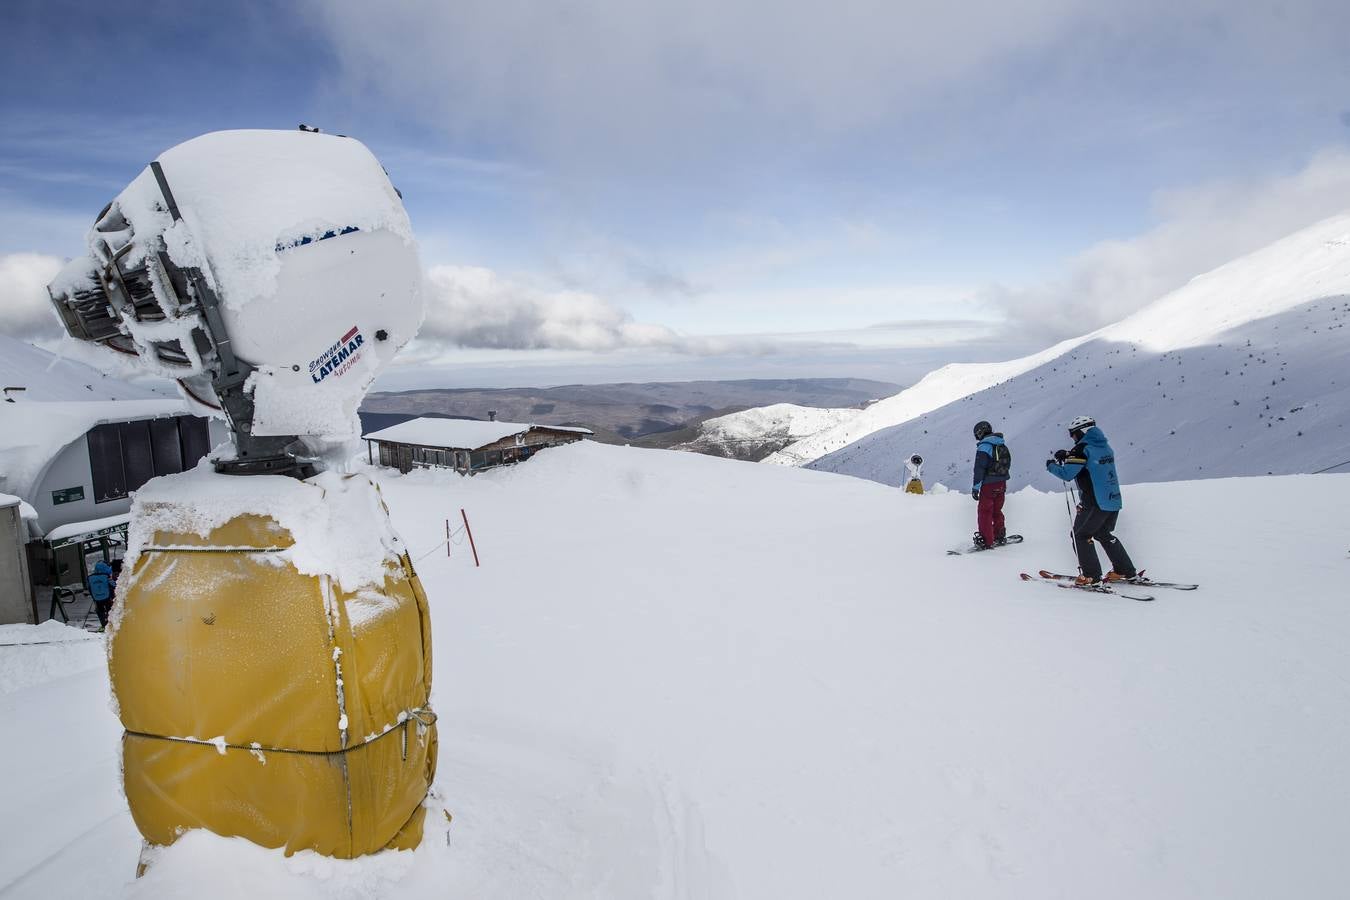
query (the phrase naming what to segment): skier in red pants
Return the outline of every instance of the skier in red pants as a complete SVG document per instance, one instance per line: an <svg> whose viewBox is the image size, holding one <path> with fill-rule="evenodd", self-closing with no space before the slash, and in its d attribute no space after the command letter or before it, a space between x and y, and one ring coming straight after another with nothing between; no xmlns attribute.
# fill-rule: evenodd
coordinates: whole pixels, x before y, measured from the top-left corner
<svg viewBox="0 0 1350 900"><path fill-rule="evenodd" d="M1001 433L994 432L990 422L980 421L974 427L974 435L977 441L977 451L974 464L972 496L978 503L978 530L974 536L975 545L985 549L1006 543L1006 528L1002 510L1010 469L1011 455Z"/></svg>

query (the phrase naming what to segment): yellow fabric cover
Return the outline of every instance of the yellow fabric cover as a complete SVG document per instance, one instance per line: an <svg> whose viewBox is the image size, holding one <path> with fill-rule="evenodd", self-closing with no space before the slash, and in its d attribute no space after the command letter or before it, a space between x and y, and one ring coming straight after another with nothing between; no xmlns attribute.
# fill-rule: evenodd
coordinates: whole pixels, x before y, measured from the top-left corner
<svg viewBox="0 0 1350 900"><path fill-rule="evenodd" d="M924 490L922 482L918 479L911 479L907 484L905 490L906 492L916 494L923 494Z"/></svg>
<svg viewBox="0 0 1350 900"><path fill-rule="evenodd" d="M238 516L203 537L160 531L140 554L117 601L124 606L109 645L109 671L124 727L124 785L132 815L144 837L153 844L171 844L184 829L202 828L292 852L305 848L342 858L420 843L424 799L434 777L437 737L429 700L431 676L430 626L426 596L407 556L387 566L383 588L344 593L329 576L302 575L284 556L292 537L268 517Z"/></svg>

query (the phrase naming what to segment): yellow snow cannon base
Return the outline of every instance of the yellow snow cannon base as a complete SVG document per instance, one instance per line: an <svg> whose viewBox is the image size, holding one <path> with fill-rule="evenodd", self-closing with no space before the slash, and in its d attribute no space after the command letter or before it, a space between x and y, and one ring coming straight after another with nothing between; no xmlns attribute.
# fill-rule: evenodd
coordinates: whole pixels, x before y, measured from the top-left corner
<svg viewBox="0 0 1350 900"><path fill-rule="evenodd" d="M240 514L206 535L158 530L140 551L118 600L122 607L109 644L110 674L123 725L124 790L135 822L149 844L168 845L187 829L202 828L291 853L305 849L348 859L387 848L411 849L421 842L425 797L434 778L437 744L435 717L429 706L431 659L427 599L406 553L386 563L384 585L346 593L330 575L304 575L289 561L294 536L270 517Z"/></svg>

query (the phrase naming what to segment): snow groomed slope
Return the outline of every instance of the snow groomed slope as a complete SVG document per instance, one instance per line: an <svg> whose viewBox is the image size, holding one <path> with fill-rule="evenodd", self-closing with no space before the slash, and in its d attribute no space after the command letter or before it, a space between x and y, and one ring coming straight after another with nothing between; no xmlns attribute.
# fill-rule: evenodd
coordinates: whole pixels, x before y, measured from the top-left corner
<svg viewBox="0 0 1350 900"><path fill-rule="evenodd" d="M22 739L0 743L4 770L46 774L0 782L0 805L8 811L0 849L0 895L16 896L549 897L1209 897L1334 896L1342 887L1343 810L1350 804L1350 663L1339 637L1350 629L1350 606L1344 602L1350 476L1288 476L1128 486L1120 534L1137 561L1160 577L1200 581L1202 589L1144 604L1022 585L1017 571L1071 566L1063 497L1024 489L1008 498L1009 525L1028 537L1021 546L963 558L943 555L973 529L973 503L957 492L917 497L868 481L697 456L584 443L545 451L526 464L467 478L442 473L380 474L382 489L431 597L442 748L435 793L445 809L420 850L342 863L302 853L292 857L198 832L159 855L145 879L131 877L139 841L115 789L116 718L106 708L106 676L94 668L0 695L0 716L21 724ZM446 557L444 520L467 509L483 567L458 537ZM1240 529L1199 528L1203 521L1239 523Z"/></svg>

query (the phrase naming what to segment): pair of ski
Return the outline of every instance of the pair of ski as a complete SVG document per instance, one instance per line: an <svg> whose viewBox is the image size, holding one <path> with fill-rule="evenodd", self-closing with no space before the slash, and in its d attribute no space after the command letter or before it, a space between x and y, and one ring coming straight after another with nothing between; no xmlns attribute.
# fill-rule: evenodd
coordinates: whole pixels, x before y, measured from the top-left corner
<svg viewBox="0 0 1350 900"><path fill-rule="evenodd" d="M1082 585L1076 583L1076 576L1054 573L1042 569L1036 576L1021 572L1020 577L1023 581L1045 584L1060 588L1073 589L1118 596L1137 601L1151 601L1155 599L1153 595L1143 592L1141 588L1162 588L1186 591L1198 589L1198 584L1152 581L1141 573L1132 579L1110 582Z"/></svg>
<svg viewBox="0 0 1350 900"><path fill-rule="evenodd" d="M1076 584L1076 576L1055 573L1041 569L1037 575L1019 574L1023 581L1041 583L1060 588L1081 590L1117 596L1138 601L1153 601L1155 596L1140 590L1144 588L1161 588L1185 591L1196 590L1199 584L1154 581L1148 578L1141 572L1132 579L1084 585ZM992 546L978 545L948 550L948 555L960 555L997 549L998 547L1022 542L1023 536L1008 534L1004 543Z"/></svg>

